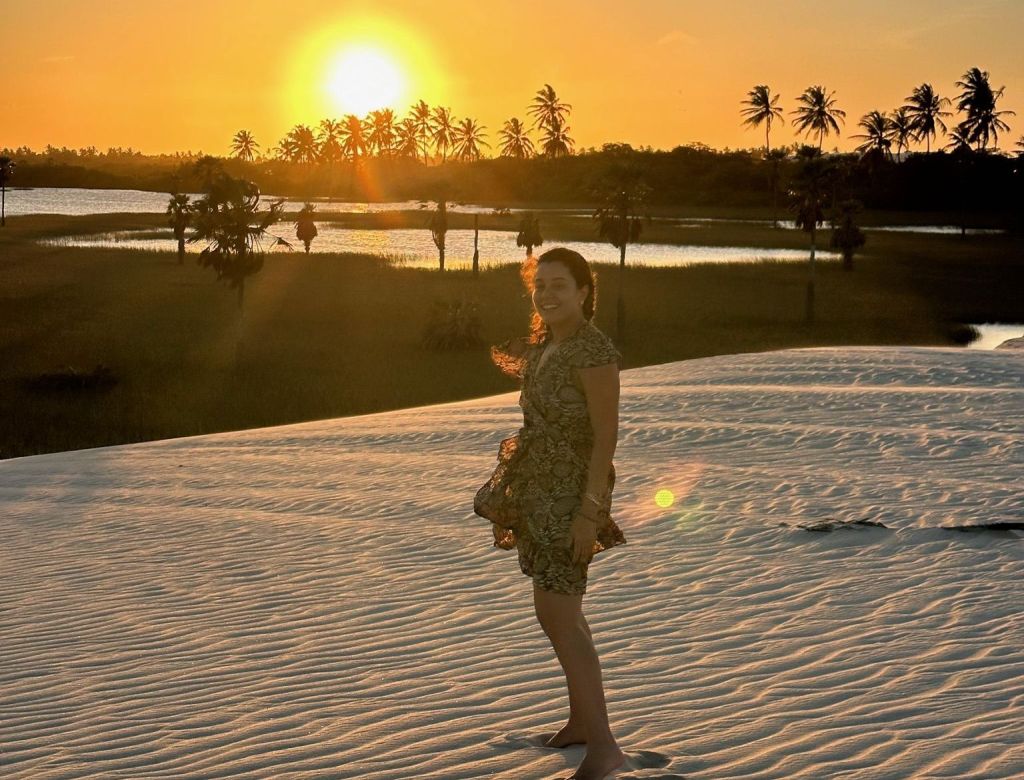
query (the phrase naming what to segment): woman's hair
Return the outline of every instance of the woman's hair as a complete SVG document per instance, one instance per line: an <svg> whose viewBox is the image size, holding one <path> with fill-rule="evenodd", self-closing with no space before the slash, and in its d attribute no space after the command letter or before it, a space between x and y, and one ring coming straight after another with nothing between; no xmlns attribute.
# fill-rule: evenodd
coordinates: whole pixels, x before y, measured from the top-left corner
<svg viewBox="0 0 1024 780"><path fill-rule="evenodd" d="M534 278L540 264L555 262L560 262L568 269L578 289L588 285L589 291L583 303L583 313L586 320L591 321L594 317L596 306L596 277L588 262L579 252L563 247L556 247L542 253L539 257L529 256L522 266L520 274L527 291L532 294L534 287ZM545 341L550 337L550 330L535 309L531 315L530 342L536 345Z"/></svg>

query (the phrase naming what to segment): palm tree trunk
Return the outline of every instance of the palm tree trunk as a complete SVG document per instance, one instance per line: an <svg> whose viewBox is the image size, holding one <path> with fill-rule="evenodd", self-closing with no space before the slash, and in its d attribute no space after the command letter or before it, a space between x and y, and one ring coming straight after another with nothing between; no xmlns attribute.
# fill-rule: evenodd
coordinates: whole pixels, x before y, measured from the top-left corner
<svg viewBox="0 0 1024 780"><path fill-rule="evenodd" d="M807 324L813 324L814 320L815 286L815 255L816 251L815 232L812 228L810 235L811 235L811 241L809 265L809 276L806 290L805 311L805 319Z"/></svg>
<svg viewBox="0 0 1024 780"><path fill-rule="evenodd" d="M238 311L236 338L235 363L236 369L239 365L242 357L244 324L244 280L239 283L237 299Z"/></svg>
<svg viewBox="0 0 1024 780"><path fill-rule="evenodd" d="M184 265L185 245L185 241L183 236L178 239L178 265Z"/></svg>
<svg viewBox="0 0 1024 780"><path fill-rule="evenodd" d="M473 277L479 276L479 253L478 246L479 224L479 214L474 214L474 250L472 268Z"/></svg>
<svg viewBox="0 0 1024 780"><path fill-rule="evenodd" d="M442 273L445 269L445 247L442 245L439 249L439 269Z"/></svg>
<svg viewBox="0 0 1024 780"><path fill-rule="evenodd" d="M0 227L6 226L5 215L5 186L0 187Z"/></svg>

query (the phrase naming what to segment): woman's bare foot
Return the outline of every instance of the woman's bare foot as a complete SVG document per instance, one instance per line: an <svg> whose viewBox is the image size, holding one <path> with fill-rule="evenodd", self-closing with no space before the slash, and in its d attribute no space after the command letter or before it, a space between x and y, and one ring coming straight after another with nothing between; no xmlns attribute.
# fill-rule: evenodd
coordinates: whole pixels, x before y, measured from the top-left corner
<svg viewBox="0 0 1024 780"><path fill-rule="evenodd" d="M604 745L593 745L589 746L585 757L570 780L604 780L608 774L621 767L625 760L625 756L615 743Z"/></svg>
<svg viewBox="0 0 1024 780"><path fill-rule="evenodd" d="M585 729L569 721L560 731L550 736L544 743L545 747L558 748L563 748L575 744L584 744L587 742Z"/></svg>

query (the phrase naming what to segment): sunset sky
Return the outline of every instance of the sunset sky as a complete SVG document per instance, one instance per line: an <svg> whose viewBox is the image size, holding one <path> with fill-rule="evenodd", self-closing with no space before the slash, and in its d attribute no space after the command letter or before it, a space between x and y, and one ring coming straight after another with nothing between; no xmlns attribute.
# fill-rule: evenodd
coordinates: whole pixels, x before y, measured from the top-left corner
<svg viewBox="0 0 1024 780"><path fill-rule="evenodd" d="M870 109L892 110L920 83L929 81L942 96L955 96L954 82L972 65L990 72L993 87L1007 87L999 108L1017 111L998 145L1009 150L1024 133L1024 59L1019 52L1024 13L1022 0L862 0L858 2L639 0L628 3L534 0L462 2L395 0L380 2L221 0L190 4L166 0L3 0L0 58L0 146L130 146L148 153L192 150L225 155L236 130L249 129L266 151L293 125L339 117L378 94L387 95L400 118L417 99L451 108L457 119L468 115L484 125L494 152L497 131L510 116L527 120L525 110L536 91L548 82L573 109L569 123L577 148L618 141L667 149L697 140L719 148L763 145L763 132L741 128L740 102L754 85L764 83L780 95L788 124L773 131L773 145L795 141L789 115L798 94L815 83L834 91L848 118L841 141L826 140L826 148L852 149L857 120Z"/></svg>

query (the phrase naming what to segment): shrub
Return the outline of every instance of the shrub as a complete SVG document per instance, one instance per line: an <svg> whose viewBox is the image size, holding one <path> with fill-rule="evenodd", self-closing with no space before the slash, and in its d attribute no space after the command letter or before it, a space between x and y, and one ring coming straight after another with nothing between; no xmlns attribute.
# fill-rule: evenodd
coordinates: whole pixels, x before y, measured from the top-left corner
<svg viewBox="0 0 1024 780"><path fill-rule="evenodd" d="M424 330L423 343L426 348L437 351L443 351L472 348L482 345L480 334L481 323L478 303L460 300L453 302L435 301L430 317Z"/></svg>

